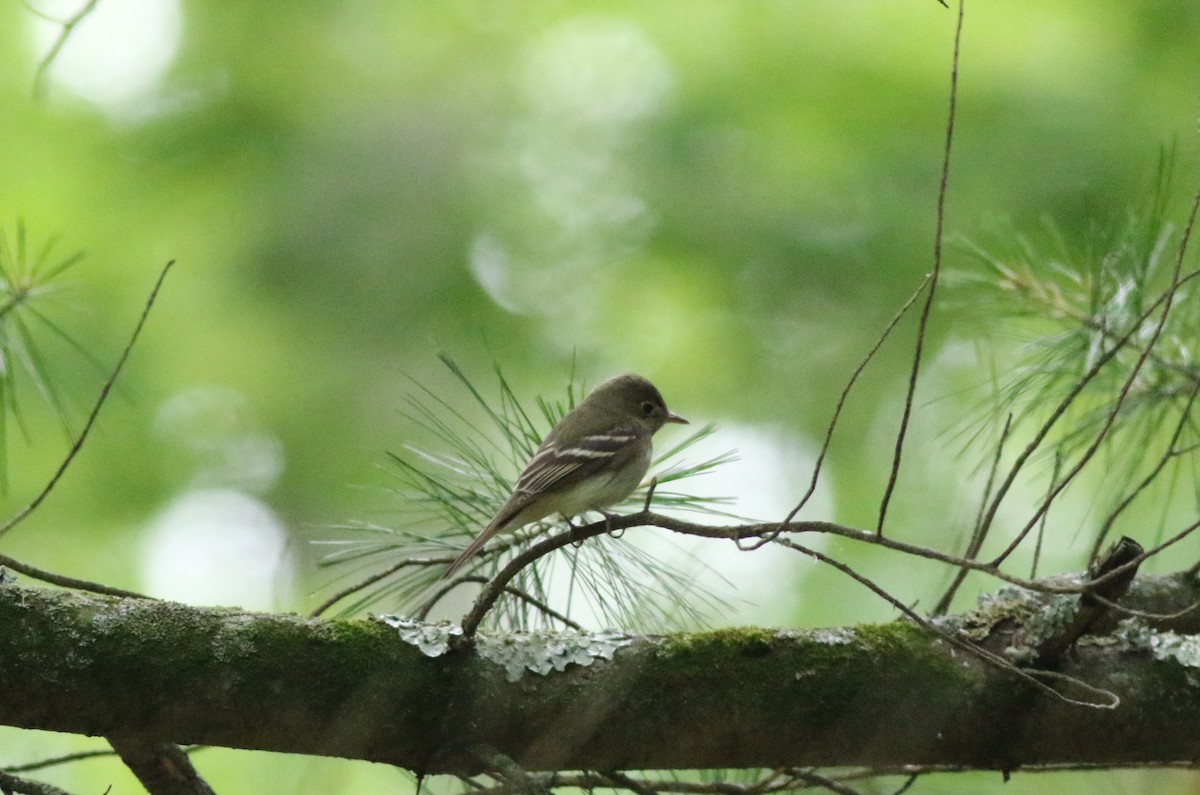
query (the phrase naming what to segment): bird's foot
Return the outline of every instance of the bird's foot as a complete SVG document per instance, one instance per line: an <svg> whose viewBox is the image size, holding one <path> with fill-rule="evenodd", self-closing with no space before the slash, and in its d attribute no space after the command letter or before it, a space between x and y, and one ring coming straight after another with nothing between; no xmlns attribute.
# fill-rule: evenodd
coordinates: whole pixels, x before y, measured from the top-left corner
<svg viewBox="0 0 1200 795"><path fill-rule="evenodd" d="M620 538L624 535L626 528L622 528L614 530L612 526L612 521L620 516L619 514L612 512L601 510L600 512L605 516L606 533L614 538Z"/></svg>
<svg viewBox="0 0 1200 795"><path fill-rule="evenodd" d="M564 515L562 518L568 526L571 537L570 543L573 547L578 548L582 546L584 539L579 537L578 533L582 525L578 525L573 522L571 518Z"/></svg>

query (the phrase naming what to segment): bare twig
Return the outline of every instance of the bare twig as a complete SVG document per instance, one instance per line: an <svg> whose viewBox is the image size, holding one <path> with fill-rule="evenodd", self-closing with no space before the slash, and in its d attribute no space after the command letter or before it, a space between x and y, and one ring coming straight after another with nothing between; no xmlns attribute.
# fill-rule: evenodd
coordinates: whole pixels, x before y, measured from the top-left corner
<svg viewBox="0 0 1200 795"><path fill-rule="evenodd" d="M511 559L484 587L472 608L464 618L462 624L463 634L457 639L460 644L470 643L483 619L506 589L509 583L519 572L531 563L557 549L609 532L615 527L619 529L635 526L637 523L628 523L629 516L612 518L573 528L565 532L553 535L534 544ZM644 512L632 516L653 515Z"/></svg>
<svg viewBox="0 0 1200 795"><path fill-rule="evenodd" d="M1174 621L1200 608L1200 602L1195 602L1187 607L1171 613L1157 613L1129 608L1095 593L1091 593L1090 598L1114 612L1130 617L1134 617L1149 621L1162 622Z"/></svg>
<svg viewBox="0 0 1200 795"><path fill-rule="evenodd" d="M18 795L70 795L70 793L46 783L33 781L15 776L0 770L0 792L9 793L14 793Z"/></svg>
<svg viewBox="0 0 1200 795"><path fill-rule="evenodd" d="M0 554L0 566L40 581L66 588L105 595L129 598L146 599L153 598L135 592L102 584L74 578L58 574L29 565L6 555Z"/></svg>
<svg viewBox="0 0 1200 795"><path fill-rule="evenodd" d="M1045 532L1045 528L1049 515L1049 510L1042 514L1038 529L1029 577L1034 580L1037 576L1037 570L1040 560ZM1051 473L1050 488L1058 479L1064 458L1060 451L1056 451L1054 465Z"/></svg>
<svg viewBox="0 0 1200 795"><path fill-rule="evenodd" d="M782 525L776 523L721 527L692 524L669 517L644 512L597 522L543 539L512 559L485 587L462 623L463 633L456 643L470 644L483 619L515 576L534 561L563 546L609 532L610 524L623 528L652 525L688 534L714 538L738 539L785 532L825 532L926 557L969 566L1036 591L1051 593L1080 593L1124 576L1147 558L1195 530L1198 522L1164 544L1137 557L1088 583L1075 586L1053 586L1020 579L978 562L959 559L931 550L880 537L876 534L821 522L806 522ZM1038 678L1063 679L1062 675L1046 671L1028 672L1017 669L1006 660L937 628L872 581L840 562L785 538L775 538L775 542L804 553L841 571L864 585L915 622L944 638L948 642L1028 681L1052 696L1068 703L1103 708L1116 704L1115 695L1072 680L1076 686L1111 701L1107 704L1072 699L1055 691Z"/></svg>
<svg viewBox="0 0 1200 795"><path fill-rule="evenodd" d="M1120 699L1116 694L1069 676L1049 671L1021 669L999 656L973 643L940 628L918 614L872 580L860 574L847 565L810 548L795 543L785 538L779 538L775 543L785 546L833 567L866 587L924 629L935 634L951 645L997 668L1020 678L1050 697L1072 705L1101 709L1112 709L1119 705ZM1068 697L1043 682L1041 678L1068 681L1078 688L1105 700L1102 702L1090 702Z"/></svg>
<svg viewBox="0 0 1200 795"><path fill-rule="evenodd" d="M106 738L124 763L137 778L150 795L214 795L213 791L195 769L185 752L179 747L173 744L137 737L121 737Z"/></svg>
<svg viewBox="0 0 1200 795"><path fill-rule="evenodd" d="M524 590L511 585L504 587L504 593L514 596L549 617L574 630L583 631L584 627L569 617L551 607L543 601ZM472 583L487 585L489 581L486 577L475 575L471 575L458 578L451 582L445 584L436 596L426 602L414 617L418 620L426 620L431 609L449 591L461 584Z"/></svg>
<svg viewBox="0 0 1200 795"><path fill-rule="evenodd" d="M928 284L931 278L928 274L918 287L896 313L872 347L855 368L840 395L829 423L827 427L823 443L815 464L811 480L807 490L796 505L783 520L783 524L790 523L811 498L817 487L824 460L831 445L834 432L845 404L856 382L900 321L904 317Z"/></svg>
<svg viewBox="0 0 1200 795"><path fill-rule="evenodd" d="M1151 470L1136 487L1132 489L1116 507L1109 514L1099 530L1089 559L1096 560L1104 541L1117 519L1132 503L1140 495L1155 481L1170 461L1180 454L1177 444L1182 433L1189 424L1191 417L1191 409L1200 391L1200 380L1192 390L1184 407L1165 451Z"/></svg>
<svg viewBox="0 0 1200 795"><path fill-rule="evenodd" d="M653 795L657 790L641 781L633 778L619 771L607 771L602 774L606 778L617 788L626 789L632 792L636 795Z"/></svg>
<svg viewBox="0 0 1200 795"><path fill-rule="evenodd" d="M876 534L882 536L889 504L898 479L903 449L911 414L920 367L928 322L937 289L941 269L946 199L956 114L960 56L965 0L959 0L954 39L950 78L949 102L943 159L937 203L933 266L925 301L920 317L904 409L896 440L892 467L879 510Z"/></svg>
<svg viewBox="0 0 1200 795"><path fill-rule="evenodd" d="M493 770L515 789L515 791L524 795L550 795L548 781L549 777L544 774L532 774L526 771L515 761L509 756L490 746L481 746L475 749L475 755L489 770Z"/></svg>
<svg viewBox="0 0 1200 795"><path fill-rule="evenodd" d="M841 782L872 779L878 776L871 770L858 771L831 779L818 776L810 769L787 769L770 772L753 782L746 784L728 781L705 781L683 780L674 777L659 779L613 772L551 773L544 776L545 785L553 789L566 788L590 790L612 787L615 782L621 788L636 793L672 793L676 795L771 795L775 793L814 789L821 785L818 780ZM488 788L475 785L474 790L489 795L515 795L522 791L510 783ZM898 775L890 771L881 775Z"/></svg>
<svg viewBox="0 0 1200 795"><path fill-rule="evenodd" d="M652 477L649 484L643 506L643 512L649 512L652 501L658 482L657 477Z"/></svg>
<svg viewBox="0 0 1200 795"><path fill-rule="evenodd" d="M97 749L97 750L78 752L16 765L10 765L4 768L2 772L19 773L34 771L93 758L113 756L115 752L110 749Z"/></svg>
<svg viewBox="0 0 1200 795"><path fill-rule="evenodd" d="M623 775L630 783L629 791L681 795L761 795L813 789L817 785L803 779L814 771L808 769L785 769L771 772L748 785L729 781L702 781L673 778L656 779ZM938 774L951 774L978 771L975 767L963 765L906 765L865 768L839 774L833 781L840 783L876 780L887 777L904 777L906 782L891 794L900 795L908 790L917 777ZM1020 765L1011 771L1034 774L1091 771L1167 769L1192 771L1200 768L1197 763L1190 760L1176 760L1167 762L1077 763ZM546 786L553 789L567 788L587 790L606 789L612 786L611 774L586 772L574 773L553 772L541 777ZM524 790L507 783L491 787L485 787L469 779L463 779L474 791L483 795L516 795Z"/></svg>
<svg viewBox="0 0 1200 795"><path fill-rule="evenodd" d="M835 780L818 774L812 771L797 771L796 778L812 786L817 787L841 795L862 795L859 791L852 788L845 784Z"/></svg>
<svg viewBox="0 0 1200 795"><path fill-rule="evenodd" d="M129 340L111 373L103 385L81 432L53 475L33 500L0 527L0 538L6 534L37 509L55 487L84 444L116 380L120 374L143 328L167 274L176 261L171 260L163 268L144 306L140 317Z"/></svg>
<svg viewBox="0 0 1200 795"><path fill-rule="evenodd" d="M319 617L338 602L406 568L433 565L447 565L454 559L448 556L444 558L406 558L378 572L373 573L367 577L333 594L311 611L310 616Z"/></svg>
<svg viewBox="0 0 1200 795"><path fill-rule="evenodd" d="M971 538L962 557L975 560L987 534L987 529L983 523L984 513L993 488L1005 446L1011 432L1013 417L1010 412L1006 417L1000 438L997 443L995 452L981 499ZM942 615L948 612L950 605L970 570L966 568L959 568L954 578L933 609L933 615Z"/></svg>
<svg viewBox="0 0 1200 795"><path fill-rule="evenodd" d="M640 512L589 524L544 538L511 559L484 588L463 621L463 643L469 642L483 619L504 592L509 582L528 565L560 548L604 534L610 530L649 526L698 537L734 541L768 537L774 539L783 534L815 533L833 535L902 553L977 571L1034 592L1050 594L1078 594L1118 577L1130 567L1134 567L1187 537L1200 528L1200 521L1195 522L1160 544L1148 550L1126 566L1122 566L1088 584L1070 585L1049 584L1010 574L992 564L949 554L930 548L876 535L872 532L828 522L757 523L718 526L693 523L675 517L647 512Z"/></svg>
<svg viewBox="0 0 1200 795"><path fill-rule="evenodd" d="M1191 232L1194 227L1200 206L1200 193L1197 193L1186 225L1182 235L1172 274L1171 283L1151 308L1143 317L1147 317L1161 304L1161 313L1148 340L1123 384L1102 426L1093 441L1065 477L1060 480L1017 536L994 562L998 566L1013 552L1062 490L1066 488L1093 457L1114 424L1119 413L1142 368L1165 328L1178 290L1182 284L1180 278ZM1130 335L1138 331L1143 321L1139 319L1130 330ZM1128 334L1124 342L1128 345ZM1121 349L1119 344L1114 350Z"/></svg>
<svg viewBox="0 0 1200 795"><path fill-rule="evenodd" d="M985 515L982 526L985 530L991 527L1001 504L1029 459L1039 448L1049 433L1087 386L1133 337L1144 321L1150 317L1174 291L1188 282L1200 276L1200 271L1193 271L1174 281L1169 289L1162 294L1134 321L1118 343L1098 357L1084 375L1080 377L1068 392L1059 402L1039 428L1032 439L1013 462L1005 478L993 497Z"/></svg>
<svg viewBox="0 0 1200 795"><path fill-rule="evenodd" d="M1200 519L1161 543L1138 555L1131 560L1107 572L1089 583L1089 587L1097 587L1125 576L1129 570L1137 568L1143 562L1159 554L1163 551L1190 536L1200 527Z"/></svg>
<svg viewBox="0 0 1200 795"><path fill-rule="evenodd" d="M40 102L44 97L48 72L74 30L95 8L100 0L88 0L74 15L60 23L61 27L58 35L45 56L39 64L34 75L33 88L33 99Z"/></svg>

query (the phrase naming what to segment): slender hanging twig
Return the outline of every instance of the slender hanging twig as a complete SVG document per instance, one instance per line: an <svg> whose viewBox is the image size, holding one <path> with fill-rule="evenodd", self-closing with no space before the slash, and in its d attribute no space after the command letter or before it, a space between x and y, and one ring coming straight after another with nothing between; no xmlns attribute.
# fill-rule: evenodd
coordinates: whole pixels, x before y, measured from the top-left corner
<svg viewBox="0 0 1200 795"><path fill-rule="evenodd" d="M796 505L783 520L783 524L789 524L815 493L824 461L832 442L832 438L845 404L856 382L900 321L906 314L929 283L931 276L927 275L918 287L896 313L877 339L872 347L855 368L840 395L827 428L820 452L817 458L810 483L807 490Z"/></svg>
<svg viewBox="0 0 1200 795"><path fill-rule="evenodd" d="M34 76L33 85L33 101L41 101L45 95L48 72L74 30L95 8L100 0L88 0L74 15L60 22L61 28L58 35L45 56L39 63Z"/></svg>
<svg viewBox="0 0 1200 795"><path fill-rule="evenodd" d="M933 267L926 298L919 321L917 337L901 421L896 440L893 462L889 478L880 506L875 534L882 536L889 504L898 479L904 443L911 415L917 381L919 374L927 327L941 272L946 198L949 175L956 114L960 54L965 0L959 0L954 39L950 79L949 103L943 159L937 203Z"/></svg>
<svg viewBox="0 0 1200 795"><path fill-rule="evenodd" d="M967 559L976 559L987 534L983 521L984 513L992 491L1005 447L1012 429L1013 415L1008 413L1000 437L998 441L980 502L971 538L963 555ZM959 568L954 578L933 609L932 615L944 615L949 609L950 605L970 570L966 568Z"/></svg>
<svg viewBox="0 0 1200 795"><path fill-rule="evenodd" d="M140 317L129 340L111 373L103 385L81 432L53 475L33 500L0 527L0 537L4 536L40 506L57 484L84 444L116 380L120 374L144 326L167 274L175 263L172 259L163 268L144 306Z"/></svg>

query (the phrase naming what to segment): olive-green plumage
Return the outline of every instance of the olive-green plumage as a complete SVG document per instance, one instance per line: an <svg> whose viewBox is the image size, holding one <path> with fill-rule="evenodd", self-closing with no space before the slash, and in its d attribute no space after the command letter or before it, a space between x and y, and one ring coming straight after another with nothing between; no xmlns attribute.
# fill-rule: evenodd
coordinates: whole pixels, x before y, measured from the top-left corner
<svg viewBox="0 0 1200 795"><path fill-rule="evenodd" d="M686 424L686 420L669 410L657 388L641 376L625 374L601 384L551 430L525 468L510 497L487 526L442 576L451 577L497 533L512 530L554 514L570 517L592 510L602 510L622 500L635 490L648 469L652 453L652 437L666 422Z"/></svg>

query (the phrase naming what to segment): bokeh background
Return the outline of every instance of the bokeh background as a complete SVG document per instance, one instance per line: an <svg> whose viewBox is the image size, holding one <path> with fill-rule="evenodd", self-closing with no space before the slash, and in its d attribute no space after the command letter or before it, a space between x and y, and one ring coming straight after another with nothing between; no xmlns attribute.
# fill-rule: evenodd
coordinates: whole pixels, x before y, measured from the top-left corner
<svg viewBox="0 0 1200 795"><path fill-rule="evenodd" d="M87 254L36 307L97 360L93 362L37 323L34 337L76 432L164 262L178 260L139 344L87 447L44 507L0 544L5 554L60 572L196 603L309 610L325 592L314 545L343 522L392 522L397 500L385 457L420 434L400 410L417 383L469 410L470 401L436 357L446 352L488 389L497 363L521 397L561 396L572 373L590 385L632 369L658 382L673 410L720 427L706 450L738 449L742 460L694 483L696 492L737 495L740 513L777 519L802 493L836 398L852 369L930 267L955 13L934 3L792 1L219 3L208 0L99 0L43 76L37 70L61 26L81 4L32 0L0 6L0 221L11 264L22 225L32 253L54 241L46 262ZM1196 175L1200 5L1149 0L969 3L963 41L958 125L948 199L946 267L977 269L968 243L1010 242L1017 233L1084 251L1088 234L1152 196L1161 153L1174 150L1177 183L1167 211L1181 221ZM1013 343L1002 330L987 340L988 314L948 298L935 312L908 463L890 521L895 535L956 550L974 513L973 452L958 429L995 373L995 348ZM888 606L811 561L692 545L691 550L727 577L731 608L713 622L811 626L890 620ZM873 527L912 349L911 321L868 371L849 405L810 517ZM210 749L197 762L218 792L392 792L410 787L397 771L362 764ZM26 388L4 441L7 513L25 504L67 449L62 421ZM1002 791L1184 792L1198 785L1182 772L1017 775ZM918 606L932 604L949 573L828 541L824 546ZM100 745L86 739L0 728L0 766ZM136 791L119 763L88 760L43 776L70 791ZM1085 510L1043 551L1043 571L1078 570L1088 554ZM911 792L1000 791L999 775L922 779ZM959 604L995 584L971 581Z"/></svg>

